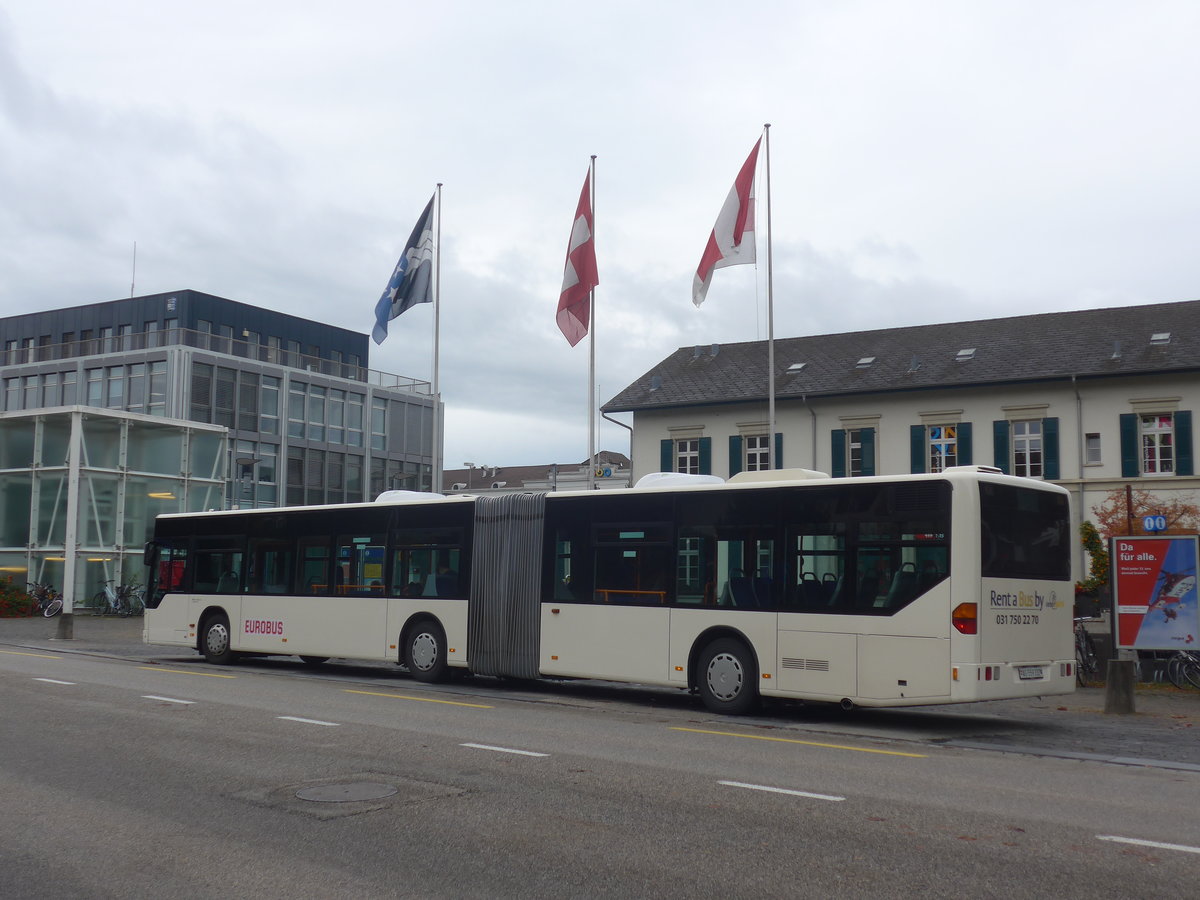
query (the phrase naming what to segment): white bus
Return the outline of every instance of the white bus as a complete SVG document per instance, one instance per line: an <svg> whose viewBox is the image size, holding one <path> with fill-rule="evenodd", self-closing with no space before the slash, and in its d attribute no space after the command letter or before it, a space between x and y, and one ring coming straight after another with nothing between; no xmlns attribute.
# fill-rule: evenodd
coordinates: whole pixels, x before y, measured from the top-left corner
<svg viewBox="0 0 1200 900"><path fill-rule="evenodd" d="M241 654L293 654L314 665L335 657L386 660L402 664L420 681L437 682L463 669L479 675L602 679L690 689L714 712L745 713L763 696L878 707L937 704L1067 693L1074 689L1069 494L1057 486L980 467L957 467L935 475L833 479L803 470L744 473L725 483L696 483L696 476L659 475L656 484L620 491L449 497L391 492L374 503L159 516L146 559L152 574L143 634L147 643L194 648L215 664L231 663Z"/></svg>

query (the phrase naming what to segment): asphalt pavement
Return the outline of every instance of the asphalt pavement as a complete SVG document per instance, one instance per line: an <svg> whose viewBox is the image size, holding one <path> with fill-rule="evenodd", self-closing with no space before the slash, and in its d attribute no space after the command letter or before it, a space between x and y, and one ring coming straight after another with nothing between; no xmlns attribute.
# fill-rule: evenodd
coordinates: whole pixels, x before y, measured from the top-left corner
<svg viewBox="0 0 1200 900"><path fill-rule="evenodd" d="M1200 691L1159 684L1137 686L1133 715L1105 714L1105 687L1081 688L1071 695L895 710L857 710L848 714L827 706L786 706L775 715L768 727L795 726L835 732L848 731L963 748L1179 770L1200 773ZM70 618L0 618L0 648L84 654L123 659L156 659L195 655L191 651L143 644L141 618L98 617L85 613ZM547 681L546 690L581 691L578 682L564 688Z"/></svg>

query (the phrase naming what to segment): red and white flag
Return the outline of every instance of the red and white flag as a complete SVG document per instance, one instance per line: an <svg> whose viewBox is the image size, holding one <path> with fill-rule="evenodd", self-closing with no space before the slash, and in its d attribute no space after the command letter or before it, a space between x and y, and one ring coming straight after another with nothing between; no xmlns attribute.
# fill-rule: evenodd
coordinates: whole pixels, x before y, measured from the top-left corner
<svg viewBox="0 0 1200 900"><path fill-rule="evenodd" d="M754 263L756 259L753 228L754 218L754 186L758 151L761 143L761 137L740 170L719 215L694 278L693 289L693 303L699 307L704 300L715 268Z"/></svg>
<svg viewBox="0 0 1200 900"><path fill-rule="evenodd" d="M559 327L571 346L575 346L589 331L590 291L599 283L593 236L593 221L590 192L590 168L579 201L572 229L565 263L563 283L556 318Z"/></svg>

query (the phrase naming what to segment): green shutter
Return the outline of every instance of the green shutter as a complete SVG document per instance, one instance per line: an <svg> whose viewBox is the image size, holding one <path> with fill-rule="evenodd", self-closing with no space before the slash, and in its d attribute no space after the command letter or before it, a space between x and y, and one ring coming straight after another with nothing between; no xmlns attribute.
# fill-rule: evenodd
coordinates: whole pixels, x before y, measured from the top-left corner
<svg viewBox="0 0 1200 900"><path fill-rule="evenodd" d="M783 468L783 434L777 432L774 436L774 466L777 470Z"/></svg>
<svg viewBox="0 0 1200 900"><path fill-rule="evenodd" d="M1194 475L1192 423L1192 415L1190 411L1181 411L1174 414L1174 434L1176 457L1176 475L1189 476Z"/></svg>
<svg viewBox="0 0 1200 900"><path fill-rule="evenodd" d="M847 436L844 429L832 429L831 434L831 473L833 477L840 478L846 476L846 448Z"/></svg>
<svg viewBox="0 0 1200 900"><path fill-rule="evenodd" d="M973 465L973 459L972 423L964 422L957 425L958 445L957 465Z"/></svg>
<svg viewBox="0 0 1200 900"><path fill-rule="evenodd" d="M994 466L1006 474L1010 474L1010 423L1006 420L994 420L993 425Z"/></svg>
<svg viewBox="0 0 1200 900"><path fill-rule="evenodd" d="M740 435L730 435L728 443L728 466L729 478L742 471L742 452L743 440Z"/></svg>
<svg viewBox="0 0 1200 900"><path fill-rule="evenodd" d="M1060 476L1059 429L1059 421L1057 417L1049 417L1042 420L1043 440L1043 477L1048 480L1058 480Z"/></svg>
<svg viewBox="0 0 1200 900"><path fill-rule="evenodd" d="M699 439L699 464L700 474L712 474L712 441L711 437L703 437Z"/></svg>
<svg viewBox="0 0 1200 900"><path fill-rule="evenodd" d="M926 430L924 425L912 425L910 429L910 472L915 473L924 473L926 469Z"/></svg>
<svg viewBox="0 0 1200 900"><path fill-rule="evenodd" d="M872 476L876 474L875 467L875 430L872 426L860 430L862 461L861 467L863 476Z"/></svg>
<svg viewBox="0 0 1200 900"><path fill-rule="evenodd" d="M673 472L675 467L674 458L674 441L670 439L664 439L660 441L660 472Z"/></svg>
<svg viewBox="0 0 1200 900"><path fill-rule="evenodd" d="M1140 472L1139 458L1138 423L1138 416L1134 413L1120 414L1121 473L1123 477L1130 478L1137 477Z"/></svg>

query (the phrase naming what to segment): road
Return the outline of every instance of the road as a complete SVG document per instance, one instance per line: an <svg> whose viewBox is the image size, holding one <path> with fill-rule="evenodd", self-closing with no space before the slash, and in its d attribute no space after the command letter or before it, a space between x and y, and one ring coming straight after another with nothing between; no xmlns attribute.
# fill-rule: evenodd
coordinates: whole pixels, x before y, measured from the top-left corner
<svg viewBox="0 0 1200 900"><path fill-rule="evenodd" d="M0 819L0 894L7 898L206 897L745 897L749 896L1118 897L1186 892L1200 874L1200 772L980 751L946 744L970 717L896 718L895 727L830 716L812 721L789 707L746 719L714 718L681 694L551 686L524 688L479 679L429 687L381 668L328 665L316 671L280 658L218 669L191 655L128 660L0 646L0 785L6 813Z"/></svg>

